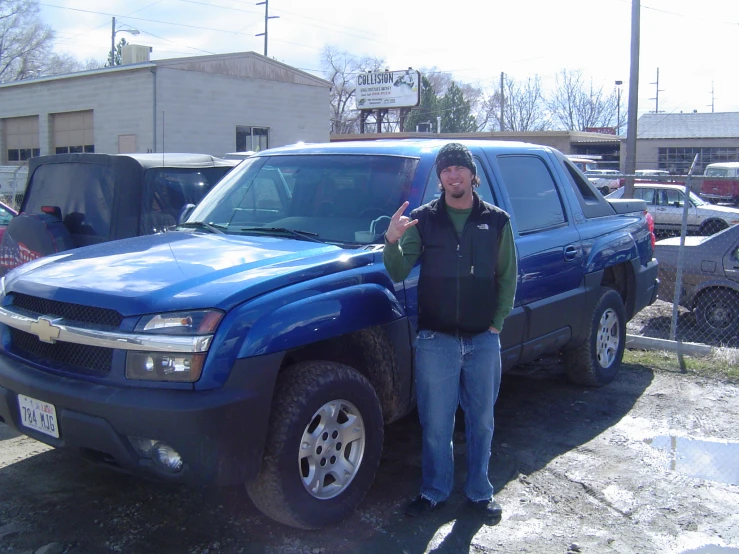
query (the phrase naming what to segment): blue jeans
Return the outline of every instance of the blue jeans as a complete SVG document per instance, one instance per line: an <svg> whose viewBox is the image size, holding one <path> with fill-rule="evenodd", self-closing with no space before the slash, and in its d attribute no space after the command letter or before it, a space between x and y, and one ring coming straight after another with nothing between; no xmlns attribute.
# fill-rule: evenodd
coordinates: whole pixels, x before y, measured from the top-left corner
<svg viewBox="0 0 739 554"><path fill-rule="evenodd" d="M456 410L460 404L464 411L467 448L467 471L465 494L472 501L489 500L493 495L493 488L488 477L488 467L494 428L494 406L499 390L501 375L501 364L499 335L489 331L473 336L456 336L434 331L421 330L417 336L415 357L416 361L415 378L419 413L422 429L422 479L421 496L435 502L445 501L452 492L454 476L453 437Z"/></svg>

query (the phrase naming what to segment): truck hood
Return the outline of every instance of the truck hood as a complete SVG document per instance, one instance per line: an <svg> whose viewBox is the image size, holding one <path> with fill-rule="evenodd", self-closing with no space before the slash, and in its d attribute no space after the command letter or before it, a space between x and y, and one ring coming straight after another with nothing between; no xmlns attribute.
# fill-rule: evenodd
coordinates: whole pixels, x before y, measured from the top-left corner
<svg viewBox="0 0 739 554"><path fill-rule="evenodd" d="M226 310L253 297L290 284L373 263L374 255L366 250L346 250L333 245L276 237L171 232L159 235L144 236L76 249L30 262L10 272L5 279L5 290L69 302L113 308L125 316L147 313L211 307Z"/></svg>

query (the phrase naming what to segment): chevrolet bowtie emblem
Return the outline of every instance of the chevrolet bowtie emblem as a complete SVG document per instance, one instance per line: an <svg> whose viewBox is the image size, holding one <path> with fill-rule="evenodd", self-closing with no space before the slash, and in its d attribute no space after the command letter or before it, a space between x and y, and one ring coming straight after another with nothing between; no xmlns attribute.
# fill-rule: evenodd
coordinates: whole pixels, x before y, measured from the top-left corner
<svg viewBox="0 0 739 554"><path fill-rule="evenodd" d="M39 337L40 341L47 343L54 344L59 336L61 329L52 323L52 318L41 317L35 322L31 323L29 332Z"/></svg>

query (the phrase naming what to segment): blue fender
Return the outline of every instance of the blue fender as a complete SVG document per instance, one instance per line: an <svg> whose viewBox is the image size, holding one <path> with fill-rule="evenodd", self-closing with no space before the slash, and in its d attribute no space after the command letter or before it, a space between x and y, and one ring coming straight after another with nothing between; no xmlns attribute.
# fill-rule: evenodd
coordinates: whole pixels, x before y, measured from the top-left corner
<svg viewBox="0 0 739 554"><path fill-rule="evenodd" d="M390 322L403 317L403 311L396 298L388 289L373 283L364 283L347 288L323 293L298 300L266 314L254 323L238 354L238 358L264 355L302 346L349 333L365 328Z"/></svg>
<svg viewBox="0 0 739 554"><path fill-rule="evenodd" d="M639 258L639 253L633 237L630 232L620 232L618 233L610 234L596 241L592 246L585 264L585 273L592 273Z"/></svg>

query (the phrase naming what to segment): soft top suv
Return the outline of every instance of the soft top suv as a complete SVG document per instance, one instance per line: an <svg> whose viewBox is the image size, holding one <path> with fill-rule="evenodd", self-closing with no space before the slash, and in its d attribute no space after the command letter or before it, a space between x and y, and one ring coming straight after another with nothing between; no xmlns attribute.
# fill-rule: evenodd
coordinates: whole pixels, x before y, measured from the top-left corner
<svg viewBox="0 0 739 554"><path fill-rule="evenodd" d="M0 275L21 264L55 252L117 239L162 232L174 226L184 205L197 203L240 160L225 160L204 154L163 153L114 155L102 154L61 154L31 158L26 188L19 215L10 222L0 242Z"/></svg>

